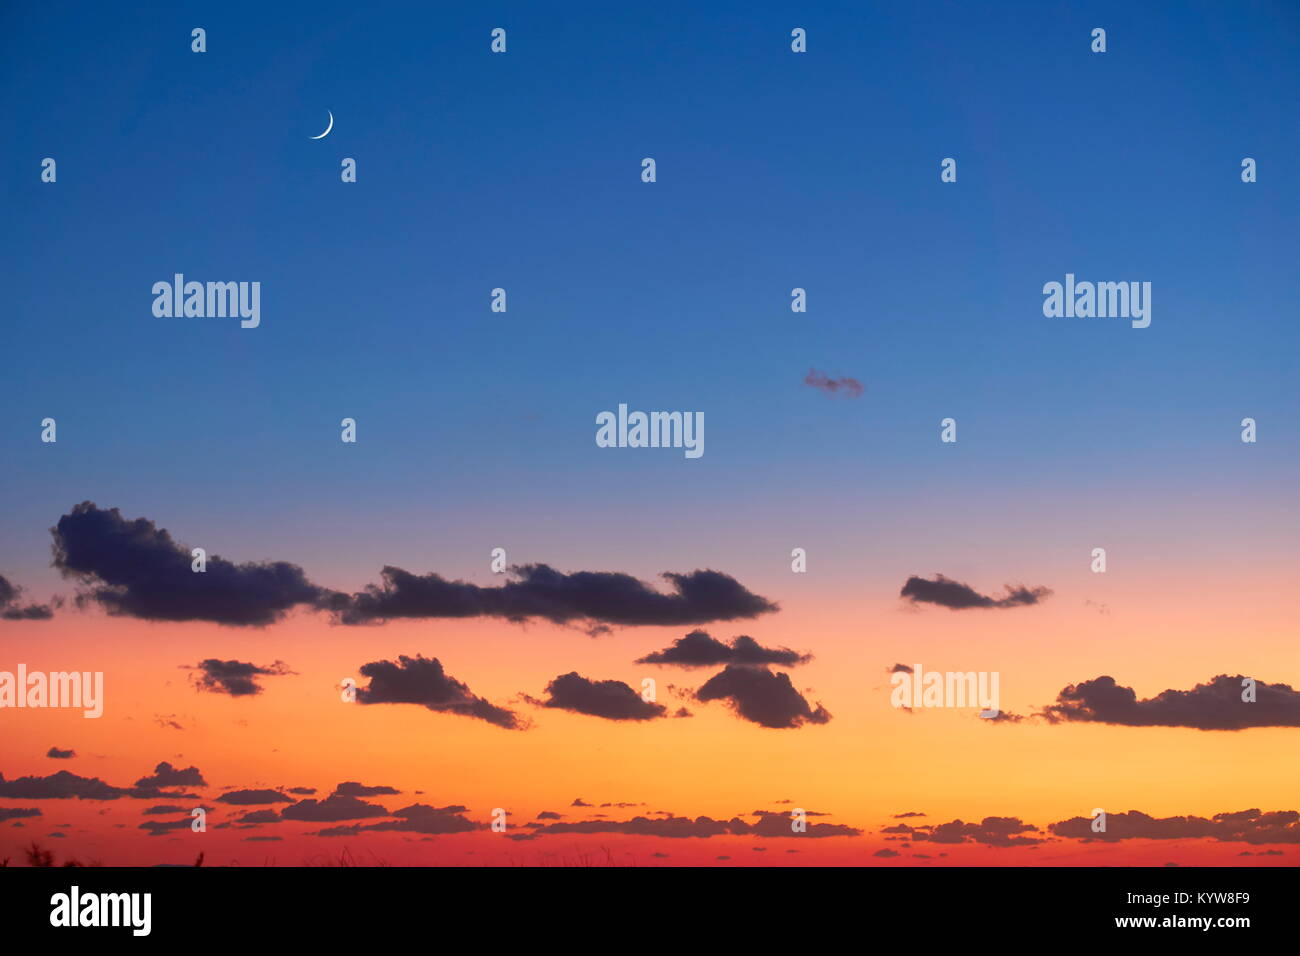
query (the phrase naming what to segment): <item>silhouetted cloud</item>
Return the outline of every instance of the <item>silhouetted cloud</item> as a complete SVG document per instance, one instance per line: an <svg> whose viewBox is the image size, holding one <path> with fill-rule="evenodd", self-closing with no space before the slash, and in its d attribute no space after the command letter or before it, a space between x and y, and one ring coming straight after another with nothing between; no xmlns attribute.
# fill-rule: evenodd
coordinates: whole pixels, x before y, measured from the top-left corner
<svg viewBox="0 0 1300 956"><path fill-rule="evenodd" d="M167 821L149 820L139 825L138 829L146 830L150 836L159 836L175 830L191 830L194 817L188 814L178 819Z"/></svg>
<svg viewBox="0 0 1300 956"><path fill-rule="evenodd" d="M995 598L980 594L968 585L937 574L934 581L915 576L909 577L900 592L900 596L914 603L929 603L957 610L976 608L1008 608L1036 604L1052 594L1051 590L1045 587L1006 586L1006 597Z"/></svg>
<svg viewBox="0 0 1300 956"><path fill-rule="evenodd" d="M353 781L339 783L333 792L338 795L358 797L368 797L399 794L401 791L392 787L381 785L369 786Z"/></svg>
<svg viewBox="0 0 1300 956"><path fill-rule="evenodd" d="M856 378L844 377L837 379L828 377L826 374L811 368L803 380L805 385L816 388L828 394L842 394L856 398L863 394L864 387Z"/></svg>
<svg viewBox="0 0 1300 956"><path fill-rule="evenodd" d="M802 655L788 648L766 648L747 635L736 636L730 645L714 638L702 630L696 630L676 640L667 648L638 659L635 663L701 667L725 664L778 665L793 666L811 661L811 655Z"/></svg>
<svg viewBox="0 0 1300 956"><path fill-rule="evenodd" d="M813 710L808 702L793 686L787 674L770 672L765 668L729 665L724 670L707 681L695 694L698 699L705 702L722 699L730 700L735 712L744 719L772 728L797 728L806 723L824 724L832 718L820 703Z"/></svg>
<svg viewBox="0 0 1300 956"><path fill-rule="evenodd" d="M371 831L386 831L409 832L434 835L467 832L484 829L485 825L470 820L463 816L468 808L461 806L435 807L424 804L414 804L386 815L399 818L374 824L337 827L318 831L317 836L348 836Z"/></svg>
<svg viewBox="0 0 1300 956"><path fill-rule="evenodd" d="M136 780L135 787L143 789L185 786L206 787L207 784L198 768L194 766L179 770L166 761L162 761L157 765L153 774Z"/></svg>
<svg viewBox="0 0 1300 956"><path fill-rule="evenodd" d="M1038 832L1038 828L1026 823L1015 817L1002 817L988 816L978 823L966 823L959 819L935 826L928 832L918 829L907 828L915 841L929 841L942 844L975 843L999 847L1028 846L1044 842L1039 838L1022 834Z"/></svg>
<svg viewBox="0 0 1300 956"><path fill-rule="evenodd" d="M349 598L335 597L329 604L344 624L360 624L399 618L434 618L499 617L518 622L536 618L559 624L586 621L607 625L678 625L747 618L778 610L775 604L750 592L729 575L711 570L663 574L673 593L661 593L628 574L616 572L560 572L542 563L510 568L513 579L499 586L485 587L462 581L449 581L434 572L420 576L390 565L382 569L383 585L373 585Z"/></svg>
<svg viewBox="0 0 1300 956"><path fill-rule="evenodd" d="M197 795L187 793L165 792L157 785L145 782L154 779L146 777L134 787L121 787L109 784L97 777L83 777L65 770L46 776L25 776L12 780L7 780L0 773L0 798L19 799L46 799L115 800L123 798L154 799L161 797L192 798Z"/></svg>
<svg viewBox="0 0 1300 956"><path fill-rule="evenodd" d="M1300 727L1300 693L1286 684L1270 684L1254 681L1255 701L1243 701L1247 677L1220 675L1190 690L1165 690L1153 698L1139 700L1134 689L1117 684L1111 676L1104 676L1067 687L1059 693L1056 703L1045 708L1041 715L1053 722L1097 722L1128 726L1171 726L1210 730L1240 730L1253 727Z"/></svg>
<svg viewBox="0 0 1300 956"><path fill-rule="evenodd" d="M222 794L215 799L219 802L234 805L253 805L279 803L293 803L293 799L278 790L266 789L238 789Z"/></svg>
<svg viewBox="0 0 1300 956"><path fill-rule="evenodd" d="M322 800L308 798L283 808L280 812L281 819L290 820L321 822L331 822L389 816L387 809L377 804L368 803L353 796L335 793Z"/></svg>
<svg viewBox="0 0 1300 956"><path fill-rule="evenodd" d="M38 808L10 808L0 807L0 822L42 816L42 811Z"/></svg>
<svg viewBox="0 0 1300 956"><path fill-rule="evenodd" d="M539 706L562 709L612 720L647 720L664 716L666 709L663 705L646 701L626 683L615 680L594 681L572 672L557 677L549 683L546 689L550 699L537 702Z"/></svg>
<svg viewBox="0 0 1300 956"><path fill-rule="evenodd" d="M21 620L46 620L52 618L54 608L61 604L61 599L57 598L49 604L30 604L23 606L19 603L23 589L11 583L4 576L0 575L0 619L16 621Z"/></svg>
<svg viewBox="0 0 1300 956"><path fill-rule="evenodd" d="M53 746L49 748L46 754L47 757L53 759L73 759L76 755L74 749L68 749L64 750Z"/></svg>
<svg viewBox="0 0 1300 956"><path fill-rule="evenodd" d="M207 555L205 572L192 571L192 554L146 518L126 520L116 508L105 510L88 501L78 504L51 529L54 539L55 565L67 576L79 579L90 588L80 599L96 602L112 614L161 621L209 621L224 625L261 626L274 622L297 605L314 605L324 600L328 593L310 583L299 566L283 562L235 564L216 555Z"/></svg>
<svg viewBox="0 0 1300 956"><path fill-rule="evenodd" d="M1129 839L1172 839L1205 838L1223 842L1243 842L1251 844L1300 843L1300 812L1289 810L1265 812L1255 808L1241 811L1219 813L1210 818L1195 816L1176 816L1156 818L1138 811L1106 814L1104 832L1093 832L1093 818L1076 817L1048 825L1048 830L1057 836L1088 841L1113 842Z"/></svg>
<svg viewBox="0 0 1300 956"><path fill-rule="evenodd" d="M530 840L545 835L614 833L679 839L686 838L702 838L727 835L767 838L819 838L860 835L860 829L840 824L822 823L807 824L803 831L794 830L789 812L757 810L752 813L758 819L751 823L738 816L725 820L702 816L692 818L668 814L652 817L639 815L627 820L596 819L553 823L537 828L522 837Z"/></svg>
<svg viewBox="0 0 1300 956"><path fill-rule="evenodd" d="M259 694L263 689L256 679L260 676L280 676L292 673L282 661L275 661L272 665L260 666L252 663L233 660L224 661L214 658L204 660L193 668L201 672L192 678L194 685L201 690L235 696L247 696ZM181 665L189 670L188 665Z"/></svg>
<svg viewBox="0 0 1300 956"><path fill-rule="evenodd" d="M368 687L357 687L356 702L363 704L405 703L420 705L434 711L477 718L507 729L518 729L523 725L515 713L474 695L466 685L446 674L438 658L427 659L419 655L413 658L401 655L397 663L385 660L367 663L360 668L360 673L371 679Z"/></svg>

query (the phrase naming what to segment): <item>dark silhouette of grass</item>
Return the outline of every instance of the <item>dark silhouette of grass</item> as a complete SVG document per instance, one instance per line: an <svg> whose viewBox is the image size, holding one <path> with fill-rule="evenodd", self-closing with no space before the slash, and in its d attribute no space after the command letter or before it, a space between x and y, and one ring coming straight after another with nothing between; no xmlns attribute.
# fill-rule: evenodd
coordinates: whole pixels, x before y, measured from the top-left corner
<svg viewBox="0 0 1300 956"><path fill-rule="evenodd" d="M71 856L61 864L56 864L54 854L33 841L24 851L29 866L37 868L52 868L58 865L65 867L98 867L102 865L99 861L82 862ZM5 858L4 865L8 866L8 858Z"/></svg>
<svg viewBox="0 0 1300 956"><path fill-rule="evenodd" d="M571 856L548 852L540 852L535 863L509 858L509 865L513 867L614 867L625 866L634 867L638 865L634 856L630 863L621 863L616 860L612 850L602 845L600 855L578 850Z"/></svg>

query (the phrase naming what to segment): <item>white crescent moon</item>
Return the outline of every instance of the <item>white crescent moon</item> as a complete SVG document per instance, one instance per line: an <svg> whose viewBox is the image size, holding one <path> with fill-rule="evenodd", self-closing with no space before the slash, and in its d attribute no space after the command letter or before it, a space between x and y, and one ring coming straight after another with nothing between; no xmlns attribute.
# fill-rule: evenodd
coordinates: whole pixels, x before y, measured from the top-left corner
<svg viewBox="0 0 1300 956"><path fill-rule="evenodd" d="M328 135L332 128L334 120L331 111L327 111L329 114L329 123L325 131L317 136L309 137L313 139L320 139Z"/></svg>

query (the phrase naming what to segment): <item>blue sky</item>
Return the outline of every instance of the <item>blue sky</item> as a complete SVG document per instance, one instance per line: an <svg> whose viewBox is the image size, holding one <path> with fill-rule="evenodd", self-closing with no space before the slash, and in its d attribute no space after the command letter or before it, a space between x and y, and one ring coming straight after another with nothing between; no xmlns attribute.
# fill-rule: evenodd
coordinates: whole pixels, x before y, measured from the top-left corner
<svg viewBox="0 0 1300 956"><path fill-rule="evenodd" d="M958 502L972 533L1021 508L1047 513L1135 490L1150 497L1232 490L1207 520L1228 521L1234 506L1289 509L1296 475L1297 124L1300 12L1293 4L1019 4L996 10L957 4L705 4L321 5L284 11L265 4L168 4L133 12L94 5L29 4L0 13L0 95L8 129L0 150L6 302L0 569L37 588L48 581L46 528L81 498L229 539L231 557L310 559L306 551L365 536L337 565L403 562L455 572L484 538L513 534L533 558L594 567L583 557L643 539L648 572L745 551L747 540L810 526L847 546L872 508L920 526L937 499ZM706 456L596 449L594 415L617 406L705 411ZM1151 281L1153 324L1043 318L1041 286L1072 271L1082 279ZM153 317L150 286L178 271L195 280L260 280L263 324ZM862 399L830 398L800 384L809 367L863 381ZM1238 421L1257 417L1262 441L1242 452ZM939 419L958 418L959 446L938 444ZM360 445L337 441L343 416L359 420ZM58 447L37 441L46 414L59 419ZM489 30L508 29L509 53L489 53ZM58 159L58 184L38 182L42 157ZM488 312L489 290L507 288L509 312ZM792 287L808 289L808 314L789 312ZM809 53L790 53L789 31L807 28ZM958 183L939 183L939 161L958 159ZM1259 161L1259 183L1240 183L1243 156ZM1108 29L1108 53L1089 52L1092 27ZM338 181L343 156L358 160L357 184ZM208 53L189 52L192 27L208 30ZM643 156L658 160L658 183L639 182Z"/></svg>

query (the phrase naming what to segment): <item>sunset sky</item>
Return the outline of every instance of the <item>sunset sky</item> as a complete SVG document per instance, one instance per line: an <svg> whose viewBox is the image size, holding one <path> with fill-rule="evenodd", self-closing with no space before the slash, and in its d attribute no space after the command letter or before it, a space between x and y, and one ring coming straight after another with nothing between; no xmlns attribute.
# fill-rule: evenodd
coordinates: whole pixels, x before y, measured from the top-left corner
<svg viewBox="0 0 1300 956"><path fill-rule="evenodd" d="M411 5L391 11L336 3L290 14L253 3L6 8L0 15L0 195L6 343L0 387L0 671L103 671L104 716L59 709L0 709L0 859L31 843L107 865L308 863L341 856L402 866L606 861L642 865L1292 865L1300 851L1300 656L1296 648L1300 409L1295 374L1300 66L1295 5L1184 4L1147 12L1122 4L818 6L759 3L608 8L600 4ZM733 665L748 703L696 694L726 667L636 663L696 631L812 656L801 664ZM998 672L1005 721L982 720L976 708L893 708L890 670ZM193 281L260 281L262 322L154 316L150 288L179 272ZM595 416L618 407L705 413L705 451L597 447ZM1044 318L1042 286L1065 278L1152 283L1152 320ZM420 684L436 704L343 701L343 680L382 696L362 666L436 658L446 678ZM613 697L636 717L643 679L654 678L662 716L612 718L562 705L551 682L568 673L628 685ZM257 666L256 694L202 685L206 660ZM1088 683L1083 710L1061 711L1065 689L1108 677L1149 704L1127 708ZM1098 840L1057 825L1097 809L1112 819ZM385 566L431 578L380 596ZM1240 677L1257 681L1258 702L1239 701ZM808 810L807 833L789 832L791 809ZM193 547L207 550L208 573L188 570ZM507 53L489 51L492 28L508 30ZM792 28L807 29L808 53L790 51ZM210 808L203 834L187 824L195 806ZM190 52L192 28L207 29L207 53ZM942 158L957 158L957 182L940 182ZM784 713L788 726L763 726L753 712ZM356 158L357 183L339 181L343 158ZM1242 158L1258 161L1258 182L1241 182ZM1090 30L1101 26L1109 50L1090 53ZM807 289L807 313L790 311L793 288ZM41 182L42 158L57 159L57 182ZM508 311L489 311L495 287L508 290ZM657 182L641 182L642 158L657 160ZM259 804L219 798L268 790ZM515 572L493 573L495 547Z"/></svg>

